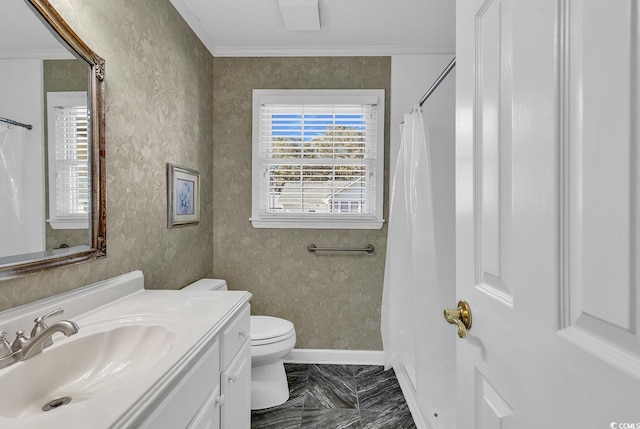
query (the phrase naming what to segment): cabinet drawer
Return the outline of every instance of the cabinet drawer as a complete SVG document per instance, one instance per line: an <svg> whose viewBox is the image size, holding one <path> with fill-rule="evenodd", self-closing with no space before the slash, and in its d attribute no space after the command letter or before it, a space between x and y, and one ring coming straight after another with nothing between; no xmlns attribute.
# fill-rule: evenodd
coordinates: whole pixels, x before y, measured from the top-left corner
<svg viewBox="0 0 640 429"><path fill-rule="evenodd" d="M248 338L250 333L250 308L248 303L243 309L239 311L238 316L224 329L222 337L222 362L221 367L226 368L231 362L239 349Z"/></svg>
<svg viewBox="0 0 640 429"><path fill-rule="evenodd" d="M167 429L186 428L189 423L204 403L205 399L210 397L212 391L218 387L220 370L219 359L219 342L215 341L198 361L191 365L191 368L181 381L169 392L163 401L141 427L147 429Z"/></svg>

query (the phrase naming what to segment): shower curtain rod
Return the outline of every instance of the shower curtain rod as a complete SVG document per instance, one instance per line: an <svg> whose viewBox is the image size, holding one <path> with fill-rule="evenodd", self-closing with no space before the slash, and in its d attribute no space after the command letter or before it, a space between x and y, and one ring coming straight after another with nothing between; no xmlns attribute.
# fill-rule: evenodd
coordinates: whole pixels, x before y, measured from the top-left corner
<svg viewBox="0 0 640 429"><path fill-rule="evenodd" d="M456 57L454 57L448 65L436 80L419 101L419 105L422 106L425 102L440 84L447 76L450 72L456 65Z"/></svg>
<svg viewBox="0 0 640 429"><path fill-rule="evenodd" d="M1 117L0 118L0 122L9 123L7 124L23 127L29 130L33 129L32 125L26 124L21 123L13 120Z"/></svg>

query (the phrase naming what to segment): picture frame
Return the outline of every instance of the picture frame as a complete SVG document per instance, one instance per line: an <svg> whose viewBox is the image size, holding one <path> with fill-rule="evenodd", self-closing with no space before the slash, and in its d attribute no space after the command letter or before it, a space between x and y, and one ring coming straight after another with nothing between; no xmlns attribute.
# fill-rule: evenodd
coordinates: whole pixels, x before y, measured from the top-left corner
<svg viewBox="0 0 640 429"><path fill-rule="evenodd" d="M168 228L172 228L199 224L200 218L200 193L199 172L194 170L168 163L167 166L167 184L168 224Z"/></svg>

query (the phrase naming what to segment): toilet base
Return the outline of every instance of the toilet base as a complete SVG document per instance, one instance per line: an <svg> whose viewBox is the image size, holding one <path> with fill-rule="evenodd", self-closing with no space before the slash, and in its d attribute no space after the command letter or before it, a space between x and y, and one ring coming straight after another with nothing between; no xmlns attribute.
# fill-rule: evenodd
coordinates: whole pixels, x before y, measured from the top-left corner
<svg viewBox="0 0 640 429"><path fill-rule="evenodd" d="M256 410L273 407L281 404L285 402L289 399L289 388L282 358L278 360L258 366L252 366L251 371L251 409Z"/></svg>

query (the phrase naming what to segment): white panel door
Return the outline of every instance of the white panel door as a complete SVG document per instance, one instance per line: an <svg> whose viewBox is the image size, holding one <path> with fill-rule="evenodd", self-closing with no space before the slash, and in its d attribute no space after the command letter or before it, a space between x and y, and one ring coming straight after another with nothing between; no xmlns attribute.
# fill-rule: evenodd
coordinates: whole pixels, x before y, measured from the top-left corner
<svg viewBox="0 0 640 429"><path fill-rule="evenodd" d="M456 150L457 298L469 301L474 322L465 339L457 340L458 428L510 428L519 429L562 428L640 428L640 296L638 285L640 274L640 149L638 145L640 73L639 7L636 0L457 0Z"/></svg>

